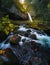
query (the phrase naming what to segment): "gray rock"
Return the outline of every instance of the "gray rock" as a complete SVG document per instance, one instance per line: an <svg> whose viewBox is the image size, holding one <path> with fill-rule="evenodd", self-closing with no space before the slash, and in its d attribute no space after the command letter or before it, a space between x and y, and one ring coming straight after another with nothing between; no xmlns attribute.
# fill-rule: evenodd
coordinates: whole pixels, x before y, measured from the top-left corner
<svg viewBox="0 0 50 65"><path fill-rule="evenodd" d="M28 15L24 13L22 13L17 7L19 6L16 7L14 3L13 4L12 0L10 0L12 1L8 0L4 1L6 0L1 0L0 9L1 12L2 10L2 13L0 13L4 15L2 16L7 15L9 15L9 18L14 20L18 20L16 19L21 20L27 20L28 19ZM1 14L0 16L1 17Z"/></svg>

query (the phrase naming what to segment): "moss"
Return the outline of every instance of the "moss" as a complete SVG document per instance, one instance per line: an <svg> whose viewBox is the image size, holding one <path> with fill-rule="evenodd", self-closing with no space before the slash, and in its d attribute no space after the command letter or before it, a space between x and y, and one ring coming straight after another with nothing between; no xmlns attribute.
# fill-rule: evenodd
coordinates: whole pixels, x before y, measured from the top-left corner
<svg viewBox="0 0 50 65"><path fill-rule="evenodd" d="M4 31L7 35L8 34L14 30L14 24L12 24L10 18L9 20L8 16L4 17L3 17L1 22L0 23L0 31Z"/></svg>
<svg viewBox="0 0 50 65"><path fill-rule="evenodd" d="M27 21L28 26L32 28L37 28L38 29L45 30L50 29L50 26L46 23L48 22L44 22L43 20L34 19L36 20L33 20L33 22Z"/></svg>

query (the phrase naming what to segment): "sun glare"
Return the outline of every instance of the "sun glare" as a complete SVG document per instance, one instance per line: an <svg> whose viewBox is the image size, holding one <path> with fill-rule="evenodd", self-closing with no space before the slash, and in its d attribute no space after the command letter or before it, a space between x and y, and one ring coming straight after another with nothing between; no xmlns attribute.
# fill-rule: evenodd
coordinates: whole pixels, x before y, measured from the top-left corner
<svg viewBox="0 0 50 65"><path fill-rule="evenodd" d="M19 0L19 1L22 5L24 2L24 0Z"/></svg>

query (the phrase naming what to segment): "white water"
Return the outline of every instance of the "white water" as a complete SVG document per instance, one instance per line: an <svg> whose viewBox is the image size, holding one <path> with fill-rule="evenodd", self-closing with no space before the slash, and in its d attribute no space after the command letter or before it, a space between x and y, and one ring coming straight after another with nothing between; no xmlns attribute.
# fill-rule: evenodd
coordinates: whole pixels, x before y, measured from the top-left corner
<svg viewBox="0 0 50 65"><path fill-rule="evenodd" d="M33 22L32 18L29 12L27 12L28 16L30 21Z"/></svg>
<svg viewBox="0 0 50 65"><path fill-rule="evenodd" d="M18 30L21 31L27 31L29 29L24 28L26 27L21 26L20 25Z"/></svg>
<svg viewBox="0 0 50 65"><path fill-rule="evenodd" d="M19 26L19 29L18 30L22 31L26 31L30 29L31 30L30 34L35 34L38 40L33 40L36 42L42 45L43 46L45 46L47 44L49 47L50 49L50 36L48 36L48 35L44 33L46 35L41 34L43 33L39 34L38 35L37 30L29 28L27 28L23 26ZM24 36L21 36L21 38L25 38L27 42L27 38L29 40L31 40L31 39ZM23 44L21 43L20 43L21 45ZM41 32L41 31L40 30L40 32Z"/></svg>
<svg viewBox="0 0 50 65"><path fill-rule="evenodd" d="M47 34L43 35L44 34L39 34L38 35L37 30L29 28L27 28L23 26L19 26L18 32L19 31L25 31L25 32L30 29L31 30L30 34L35 34L38 40L34 40L33 38L34 41L42 45L43 46L45 46L47 43L50 49L50 36L47 36ZM0 42L0 49L4 49L12 47L11 46L9 42L6 43L8 44L4 44L5 42L4 40L1 44ZM25 39L27 41L25 42L30 41L31 41L31 38L19 35L21 37L21 41L19 41L19 45L23 45L23 44L22 40ZM9 38L13 36L14 35L10 35L6 40ZM40 32L41 32L41 31L40 30Z"/></svg>

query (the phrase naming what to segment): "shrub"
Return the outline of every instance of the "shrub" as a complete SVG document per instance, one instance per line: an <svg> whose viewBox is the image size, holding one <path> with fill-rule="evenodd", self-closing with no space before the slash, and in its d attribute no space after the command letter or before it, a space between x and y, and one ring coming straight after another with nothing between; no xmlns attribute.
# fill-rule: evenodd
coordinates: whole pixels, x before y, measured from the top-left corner
<svg viewBox="0 0 50 65"><path fill-rule="evenodd" d="M14 25L10 19L9 20L8 14L6 17L2 17L2 21L0 23L0 31L4 31L7 35L8 34L14 30Z"/></svg>

